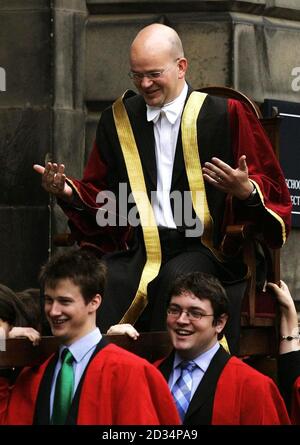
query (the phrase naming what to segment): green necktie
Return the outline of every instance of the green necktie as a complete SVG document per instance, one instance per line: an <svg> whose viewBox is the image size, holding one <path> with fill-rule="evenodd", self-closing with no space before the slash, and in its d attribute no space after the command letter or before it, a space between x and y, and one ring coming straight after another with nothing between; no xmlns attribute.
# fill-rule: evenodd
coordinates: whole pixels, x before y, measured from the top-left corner
<svg viewBox="0 0 300 445"><path fill-rule="evenodd" d="M72 364L74 360L72 353L66 348L63 351L61 356L62 364L61 368L58 374L56 382L52 416L51 423L59 425L65 424L68 413L71 405L73 393L74 381L74 375L73 368Z"/></svg>

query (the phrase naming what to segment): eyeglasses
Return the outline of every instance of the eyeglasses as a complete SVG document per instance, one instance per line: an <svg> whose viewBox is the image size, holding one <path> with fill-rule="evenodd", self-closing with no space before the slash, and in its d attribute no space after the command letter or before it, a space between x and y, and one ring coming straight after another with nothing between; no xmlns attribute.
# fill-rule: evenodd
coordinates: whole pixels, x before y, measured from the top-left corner
<svg viewBox="0 0 300 445"><path fill-rule="evenodd" d="M179 307L171 306L167 308L167 312L168 316L175 318L178 318L183 314L181 313L185 313L187 317L190 321L196 320L200 320L203 317L211 316L214 317L214 314L204 314L200 311L192 308L188 310L184 310Z"/></svg>
<svg viewBox="0 0 300 445"><path fill-rule="evenodd" d="M160 71L152 71L143 73L131 71L128 74L129 77L133 80L139 82L145 77L151 80L156 80L163 76L165 72L167 72L170 68L170 66ZM176 62L181 59L179 58L178 58L173 61Z"/></svg>
<svg viewBox="0 0 300 445"><path fill-rule="evenodd" d="M128 75L132 80L136 81L140 81L145 77L146 77L151 80L155 80L158 79L163 76L163 74L166 70L165 68L164 70L145 73L132 72L131 70L128 74Z"/></svg>

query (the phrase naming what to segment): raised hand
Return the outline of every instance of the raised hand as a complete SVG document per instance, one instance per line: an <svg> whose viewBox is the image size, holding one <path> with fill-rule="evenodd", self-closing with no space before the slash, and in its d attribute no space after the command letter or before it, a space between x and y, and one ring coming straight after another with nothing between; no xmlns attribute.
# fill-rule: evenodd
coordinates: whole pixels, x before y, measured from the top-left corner
<svg viewBox="0 0 300 445"><path fill-rule="evenodd" d="M279 285L275 284L276 283L269 282L267 283L268 287L272 289L281 307L281 309L285 309L289 310L290 308L294 308L294 302L287 285L283 280L280 280L280 281Z"/></svg>
<svg viewBox="0 0 300 445"><path fill-rule="evenodd" d="M218 189L226 193L231 194L238 199L243 200L248 198L253 190L253 185L249 179L248 174L248 169L246 161L246 156L242 155L239 159L237 168L233 168L218 158L213 157L210 162L205 162L203 169L203 176L206 181Z"/></svg>
<svg viewBox="0 0 300 445"><path fill-rule="evenodd" d="M46 191L55 195L69 202L72 198L73 192L72 188L68 185L66 181L65 168L64 164L60 164L48 162L45 167L37 164L36 163L33 167L36 172L42 175L42 186Z"/></svg>
<svg viewBox="0 0 300 445"><path fill-rule="evenodd" d="M279 353L282 354L293 351L297 351L300 350L300 341L298 323L298 317L296 309L294 302L287 285L284 281L280 280L279 285L269 282L267 284L269 288L273 290L279 304L280 310L280 329L281 339L279 349Z"/></svg>

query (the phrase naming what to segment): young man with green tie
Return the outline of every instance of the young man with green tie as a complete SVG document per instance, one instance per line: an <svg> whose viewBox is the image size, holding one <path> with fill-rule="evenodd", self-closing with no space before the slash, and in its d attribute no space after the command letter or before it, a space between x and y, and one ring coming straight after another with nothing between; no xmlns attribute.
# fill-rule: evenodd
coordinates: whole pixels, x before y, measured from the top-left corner
<svg viewBox="0 0 300 445"><path fill-rule="evenodd" d="M147 425L178 424L179 420L175 405L167 385L158 370L145 360L114 345L106 342L96 324L96 313L101 303L105 283L106 269L101 261L87 252L78 250L54 257L43 267L40 278L44 294L45 313L54 336L61 340L59 351L37 367L23 369L14 385L10 386L7 370L0 371L0 424L5 425L29 424L110 425L142 424Z"/></svg>

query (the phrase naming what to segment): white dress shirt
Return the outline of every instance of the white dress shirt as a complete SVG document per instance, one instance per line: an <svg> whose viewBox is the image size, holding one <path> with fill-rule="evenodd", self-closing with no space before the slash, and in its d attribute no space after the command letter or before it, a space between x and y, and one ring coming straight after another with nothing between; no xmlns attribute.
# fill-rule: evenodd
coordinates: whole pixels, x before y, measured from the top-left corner
<svg viewBox="0 0 300 445"><path fill-rule="evenodd" d="M191 400L205 373L209 366L212 359L218 350L220 346L219 342L216 342L214 346L193 360L197 366L193 371L191 395ZM172 374L171 372L168 382L168 384L171 391L174 384L175 384L179 377L181 373L180 363L186 360L183 360L176 351L175 355Z"/></svg>
<svg viewBox="0 0 300 445"><path fill-rule="evenodd" d="M172 212L170 201L170 194L173 169L176 147L183 109L187 94L188 88L186 82L183 89L177 98L162 107L152 107L147 104L147 121L153 121L154 126L155 150L157 173L157 190L153 197L151 196L154 213L157 225L161 227L176 228Z"/></svg>
<svg viewBox="0 0 300 445"><path fill-rule="evenodd" d="M74 382L73 397L81 378L92 355L97 345L101 341L102 336L98 327L88 334L72 344L72 345L68 347L74 358L73 364L74 376ZM57 362L54 373L51 387L50 402L50 418L52 417L53 403L54 403L55 387L57 377L62 364L61 361L61 357L63 350L67 347L61 344L59 352L59 359Z"/></svg>

